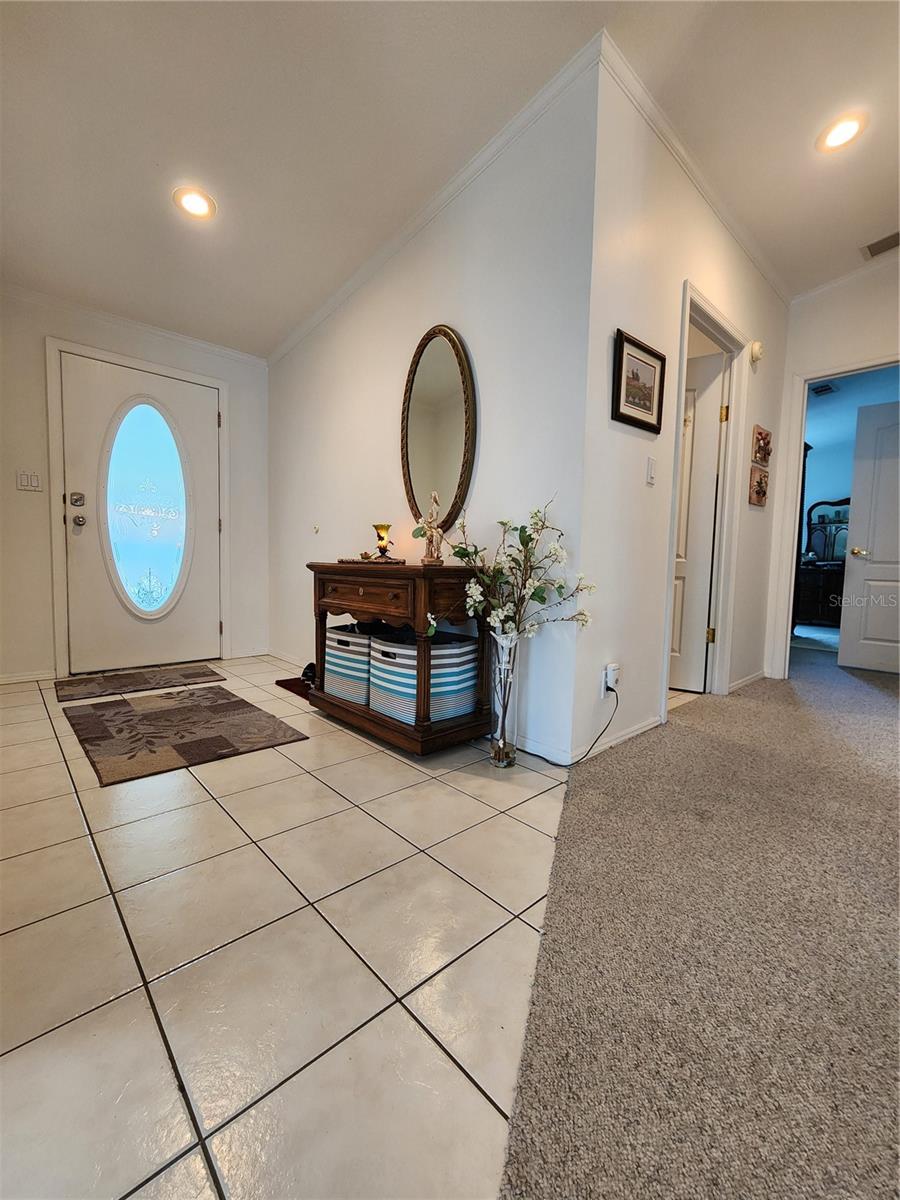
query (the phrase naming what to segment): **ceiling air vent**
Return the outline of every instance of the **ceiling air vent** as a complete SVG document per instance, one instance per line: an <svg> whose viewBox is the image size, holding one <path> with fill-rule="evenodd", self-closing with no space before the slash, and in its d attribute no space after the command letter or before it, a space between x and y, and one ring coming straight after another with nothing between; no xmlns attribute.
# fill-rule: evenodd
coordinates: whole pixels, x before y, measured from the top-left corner
<svg viewBox="0 0 900 1200"><path fill-rule="evenodd" d="M821 382L823 383L812 385L810 387L810 391L817 396L823 396L831 394L839 390L836 386L828 382Z"/></svg>
<svg viewBox="0 0 900 1200"><path fill-rule="evenodd" d="M886 236L867 245L861 248L861 252L864 258L870 260L893 249L897 248L900 243L900 231L898 231Z"/></svg>

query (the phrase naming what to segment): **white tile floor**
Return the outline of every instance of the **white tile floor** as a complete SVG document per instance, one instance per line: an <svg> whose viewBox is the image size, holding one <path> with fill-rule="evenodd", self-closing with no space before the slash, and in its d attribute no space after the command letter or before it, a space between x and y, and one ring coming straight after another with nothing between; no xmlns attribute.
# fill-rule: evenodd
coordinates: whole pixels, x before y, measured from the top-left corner
<svg viewBox="0 0 900 1200"><path fill-rule="evenodd" d="M465 745L422 760L395 753L322 717L273 682L296 667L265 656L210 664L227 676L223 685L299 728L310 740L101 789L48 682L3 685L0 698L0 1194L11 1197L140 1197L144 1200L417 1197L493 1197L497 1191L566 774L526 755L512 771L493 770L480 746Z"/></svg>

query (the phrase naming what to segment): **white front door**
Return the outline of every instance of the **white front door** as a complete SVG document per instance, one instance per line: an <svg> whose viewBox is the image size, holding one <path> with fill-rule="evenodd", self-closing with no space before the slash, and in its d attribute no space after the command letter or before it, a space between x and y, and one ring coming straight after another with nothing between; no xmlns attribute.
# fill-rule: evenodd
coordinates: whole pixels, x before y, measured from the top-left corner
<svg viewBox="0 0 900 1200"><path fill-rule="evenodd" d="M61 358L70 672L75 673L218 657L220 650L219 561L218 389L63 351Z"/></svg>
<svg viewBox="0 0 900 1200"><path fill-rule="evenodd" d="M714 354L690 359L687 366L682 451L677 516L677 530L669 684L672 689L705 692L708 645L707 637L710 615L710 600L716 511L720 433L720 413L724 384L724 354Z"/></svg>
<svg viewBox="0 0 900 1200"><path fill-rule="evenodd" d="M838 665L898 673L900 669L900 533L898 526L900 491L898 484L898 443L900 439L900 404L896 402L859 408L858 412L843 601L842 606Z"/></svg>

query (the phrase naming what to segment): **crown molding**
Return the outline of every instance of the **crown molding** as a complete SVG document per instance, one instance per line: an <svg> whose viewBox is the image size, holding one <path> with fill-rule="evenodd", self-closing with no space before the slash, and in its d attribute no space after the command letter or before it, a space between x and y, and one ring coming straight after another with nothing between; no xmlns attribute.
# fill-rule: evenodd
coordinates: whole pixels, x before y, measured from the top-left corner
<svg viewBox="0 0 900 1200"><path fill-rule="evenodd" d="M15 284L4 282L0 286L0 293L5 298L38 307L60 309L109 325L159 337L188 346L199 351L250 364L266 366L266 359L242 351L197 339L190 336L89 307L70 300L60 298Z"/></svg>
<svg viewBox="0 0 900 1200"><path fill-rule="evenodd" d="M682 142L668 118L659 106L605 29L601 35L601 63L676 160L707 203L759 272L787 307L791 301L791 290L765 255L749 232L730 210L705 177L699 166Z"/></svg>
<svg viewBox="0 0 900 1200"><path fill-rule="evenodd" d="M602 30L584 46L532 99L529 103L462 168L436 195L346 281L328 300L279 344L268 358L270 365L276 363L300 343L330 316L488 168L498 157L520 137L572 86L581 75L597 64L600 58L603 36Z"/></svg>
<svg viewBox="0 0 900 1200"><path fill-rule="evenodd" d="M896 249L865 263L845 274L793 297L792 303L801 302L831 290L865 277L889 270L896 274L900 263L900 250Z"/></svg>

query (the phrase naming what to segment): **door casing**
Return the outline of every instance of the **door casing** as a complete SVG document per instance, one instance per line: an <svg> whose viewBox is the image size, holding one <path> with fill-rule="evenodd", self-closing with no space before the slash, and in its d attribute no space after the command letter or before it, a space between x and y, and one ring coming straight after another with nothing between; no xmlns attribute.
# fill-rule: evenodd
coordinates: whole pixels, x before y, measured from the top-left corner
<svg viewBox="0 0 900 1200"><path fill-rule="evenodd" d="M766 676L777 679L788 679L789 670L793 590L799 532L797 516L801 503L803 448L805 438L808 385L819 379L827 379L897 364L897 357L881 357L802 371L792 375L787 406L783 411L779 431L779 453L782 465L776 476L768 609L766 658Z"/></svg>
<svg viewBox="0 0 900 1200"><path fill-rule="evenodd" d="M678 376L676 386L676 411L668 553L668 580L663 618L664 650L659 702L660 723L668 720L668 691L674 598L678 503L681 469L682 435L688 352L688 334L691 321L711 337L731 359L731 369L726 384L725 399L730 409L721 451L720 501L717 508L714 539L715 550L710 596L710 617L716 631L716 641L710 647L707 676L711 694L729 693L738 546L738 532L741 474L740 453L747 440L746 428L751 339L736 326L686 278L683 287L682 323Z"/></svg>
<svg viewBox="0 0 900 1200"><path fill-rule="evenodd" d="M222 523L219 560L219 587L221 631L220 638L220 654L224 659L231 656L230 553L230 478L228 385L225 381L47 336L45 340L49 444L49 476L55 670L57 679L69 674L68 581L63 498L65 487L62 397L61 356L63 352L217 389L221 419L219 442L219 510Z"/></svg>

